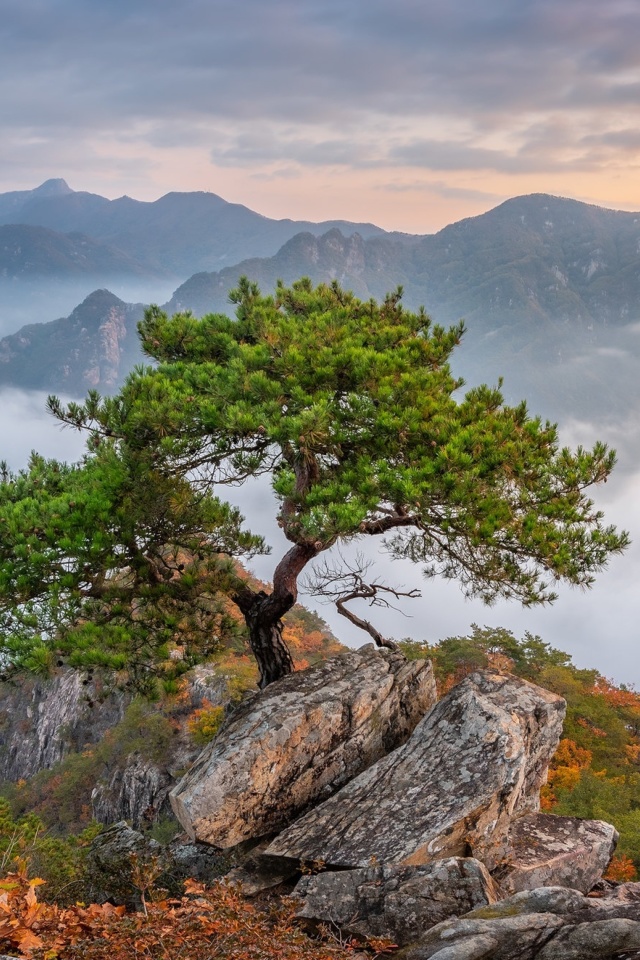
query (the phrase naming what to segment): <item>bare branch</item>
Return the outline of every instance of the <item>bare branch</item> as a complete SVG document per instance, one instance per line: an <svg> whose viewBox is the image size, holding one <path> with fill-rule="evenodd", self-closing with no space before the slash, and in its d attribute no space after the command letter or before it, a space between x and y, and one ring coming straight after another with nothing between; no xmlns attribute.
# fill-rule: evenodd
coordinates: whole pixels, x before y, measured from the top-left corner
<svg viewBox="0 0 640 960"><path fill-rule="evenodd" d="M314 568L313 575L305 579L305 588L313 594L335 602L338 612L356 626L368 633L378 646L397 650L396 644L382 635L369 621L360 617L346 607L347 603L360 599L368 600L370 606L380 606L389 609L398 609L389 600L390 596L398 599L402 597L415 598L422 596L418 589L404 590L380 583L366 581L365 576L371 566L371 561L365 561L362 555L358 554L354 563L350 563L340 554L341 566L333 567L326 561L320 566Z"/></svg>

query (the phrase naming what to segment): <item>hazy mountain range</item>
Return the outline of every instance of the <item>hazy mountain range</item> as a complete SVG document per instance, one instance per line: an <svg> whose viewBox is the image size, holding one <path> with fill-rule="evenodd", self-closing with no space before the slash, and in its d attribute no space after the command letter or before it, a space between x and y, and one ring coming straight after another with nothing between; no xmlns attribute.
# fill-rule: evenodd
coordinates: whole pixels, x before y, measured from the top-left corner
<svg viewBox="0 0 640 960"><path fill-rule="evenodd" d="M552 417L555 411L593 414L597 409L626 410L638 397L636 370L640 344L640 217L543 194L512 199L483 215L461 221L429 236L389 234L369 224L274 221L208 193L170 194L151 204L124 198L111 201L93 194L73 192L62 180L50 180L35 190L0 195L0 220L13 225L0 226L0 284L17 292L42 288L40 302L56 284L80 275L106 287L115 276L146 281L150 294L145 300L163 301L167 275L193 268L166 303L167 311L189 309L199 316L210 311L229 312L228 291L244 273L270 291L279 277L288 282L306 274L316 282L336 279L362 297L379 297L402 284L409 308L423 303L437 322L450 323L464 316L469 330L456 363L469 380L494 380L502 373L508 397L527 395ZM90 386L112 390L139 357L134 330L143 308L103 290L91 294L64 319L29 325L0 340L0 384L81 394ZM202 265L228 263L215 271L202 271ZM160 296L154 296L154 276Z"/></svg>
<svg viewBox="0 0 640 960"><path fill-rule="evenodd" d="M97 249L102 245L110 256L115 249L121 258L123 270L146 271L148 276L164 276L181 280L198 271L216 269L248 257L261 257L273 255L289 238L302 231L319 234L336 227L347 234L357 231L364 238L385 233L373 224L330 221L317 224L306 221L274 220L263 216L242 205L227 202L215 194L206 192L170 193L153 202L141 202L125 196L113 201L95 194L74 191L61 179L52 179L33 190L0 194L0 223L9 231L15 230L17 224L49 229L59 235L55 238L49 234L51 257L55 259L55 241L64 249L69 234L81 234L94 241ZM29 249L25 247L25 260L30 257Z"/></svg>
<svg viewBox="0 0 640 960"><path fill-rule="evenodd" d="M301 230L320 235L337 226L347 236L356 231L365 238L385 233L373 224L332 221L321 223L269 219L239 204L230 203L211 193L171 193L154 202L141 202L125 196L113 201L93 193L73 191L63 179L50 179L34 190L0 194L0 334L13 332L22 324L50 320L67 314L95 288L107 287L125 301L166 300L177 285L197 271L215 270L249 257L270 257L289 239Z"/></svg>

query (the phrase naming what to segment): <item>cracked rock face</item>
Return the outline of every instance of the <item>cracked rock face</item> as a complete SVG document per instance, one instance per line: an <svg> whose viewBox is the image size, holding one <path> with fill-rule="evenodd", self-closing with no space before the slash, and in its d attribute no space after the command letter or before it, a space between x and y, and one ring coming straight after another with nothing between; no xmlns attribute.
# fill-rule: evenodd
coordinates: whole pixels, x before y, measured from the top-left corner
<svg viewBox="0 0 640 960"><path fill-rule="evenodd" d="M338 793L282 831L265 853L305 860L320 860L331 866L365 867L373 856L380 862L416 865L451 856L467 856L470 852L492 870L501 859L510 818L538 809L540 789L561 734L566 702L561 698L523 680L486 671L468 676L428 713L405 744L364 771Z"/></svg>
<svg viewBox="0 0 640 960"><path fill-rule="evenodd" d="M339 929L342 934L357 938L378 937L390 939L401 946L413 942L426 930L443 920L467 912L475 907L495 903L499 895L489 874L480 862L471 858L449 858L426 865L413 867L389 865L320 874L302 879L294 891L294 897L304 899L304 904L296 916L308 922L328 924Z"/></svg>
<svg viewBox="0 0 640 960"><path fill-rule="evenodd" d="M6 683L0 684L0 779L15 781L32 776L42 769L49 769L65 757L70 750L82 750L85 746L98 742L107 730L122 719L127 702L121 694L107 693L99 688L99 680L93 681L87 674L72 670L61 670L50 680L23 678L14 685Z"/></svg>
<svg viewBox="0 0 640 960"><path fill-rule="evenodd" d="M173 791L170 804L189 836L225 848L281 829L312 804L321 801L381 757L404 742L437 699L430 661L407 661L400 653L370 646L346 653L322 664L284 677L243 703Z"/></svg>
<svg viewBox="0 0 640 960"><path fill-rule="evenodd" d="M495 878L506 893L552 886L562 886L578 890L586 894L601 877L606 869L616 846L618 834L613 826L605 822L579 819L538 813L528 815L513 821L507 839L508 848L504 861L494 873Z"/></svg>
<svg viewBox="0 0 640 960"><path fill-rule="evenodd" d="M153 822L169 812L167 799L169 791L174 782L171 776L152 761L134 754L129 756L124 768L117 767L112 773L108 782L98 782L92 791L91 798L93 818L99 823L112 823L120 819L124 819L135 824Z"/></svg>

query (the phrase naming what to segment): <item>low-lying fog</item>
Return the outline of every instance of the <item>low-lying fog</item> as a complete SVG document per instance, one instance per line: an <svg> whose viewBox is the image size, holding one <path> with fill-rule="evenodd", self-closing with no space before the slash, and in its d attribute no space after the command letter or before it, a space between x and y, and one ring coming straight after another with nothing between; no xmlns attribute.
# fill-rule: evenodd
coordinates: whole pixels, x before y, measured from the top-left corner
<svg viewBox="0 0 640 960"><path fill-rule="evenodd" d="M627 420L608 425L603 419L596 424L575 419L561 426L561 440L571 445L602 439L619 450L619 464L608 484L595 491L596 502L605 512L607 520L630 531L634 543L625 555L614 558L589 592L560 588L560 597L553 606L525 611L516 604L503 602L489 608L478 602L465 600L455 583L436 580L424 581L417 569L407 562L390 562L373 539L364 544L367 557L376 561L371 573L398 587L422 589L422 598L402 601L404 614L375 608L365 613L388 636L434 640L448 636L467 633L471 623L510 627L519 637L527 630L540 635L547 642L570 653L579 666L594 667L617 682L640 686L640 664L637 653L640 613L640 598L637 585L640 581L640 428L631 410ZM0 454L16 470L25 464L32 448L47 456L72 460L82 455L83 437L68 429L62 429L44 412L45 394L7 389L1 391ZM268 485L260 481L234 490L232 499L242 508L250 528L265 535L273 548L272 556L256 558L251 565L257 576L269 580L274 564L287 546L273 519L275 510ZM340 617L333 607L309 598L308 603L326 619L338 637L351 646L359 646L369 638ZM362 615L366 609L353 607Z"/></svg>
<svg viewBox="0 0 640 960"><path fill-rule="evenodd" d="M176 278L169 280L137 280L129 277L97 278L88 277L71 281L31 280L27 283L0 279L0 338L15 333L23 326L34 323L41 323L68 316L91 293L97 289L106 288L123 301L131 303L165 303L170 299L179 282Z"/></svg>

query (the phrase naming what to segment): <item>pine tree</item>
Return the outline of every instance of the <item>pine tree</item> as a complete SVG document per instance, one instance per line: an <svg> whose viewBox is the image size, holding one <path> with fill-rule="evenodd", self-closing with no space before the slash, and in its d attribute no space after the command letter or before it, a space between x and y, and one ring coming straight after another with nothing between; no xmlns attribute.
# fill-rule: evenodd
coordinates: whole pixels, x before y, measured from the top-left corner
<svg viewBox="0 0 640 960"><path fill-rule="evenodd" d="M452 375L448 360L465 331L462 323L447 330L432 324L425 312L404 310L400 290L380 303L361 301L335 284L314 287L306 278L267 297L245 278L233 294L237 318L211 314L200 320L184 312L171 318L152 306L140 326L143 348L159 365L134 371L118 395L64 408L52 397L49 406L65 422L88 431L98 460L107 448L115 463L136 462L141 484L143 467L159 486L176 484L180 495L164 497L157 509L165 525L153 543L178 543L180 496L195 508L224 511L211 492L262 475L269 474L278 503L278 523L291 546L274 567L272 592L254 591L245 581L231 577L226 586L245 619L264 686L291 671L292 661L282 637L282 617L297 600L299 576L315 558L341 543L382 535L392 556L409 558L430 574L459 580L465 593L485 599L514 598L527 605L552 602L557 580L588 587L611 554L626 548L628 536L606 525L584 490L607 479L616 457L600 442L592 450L560 448L556 426L529 416L526 405L506 406L499 388L480 386L459 397L462 381ZM93 572L105 565L102 553L81 550ZM231 540L239 534L238 517L225 514ZM192 538L198 534L198 510L187 523ZM131 512L131 537L138 544L136 510ZM236 556L237 548L231 541L215 549ZM215 539L216 516L201 528ZM118 518L110 532L123 550ZM75 543L61 547L63 557L77 550ZM132 563L125 549L115 562ZM92 470L91 457L81 470Z"/></svg>

